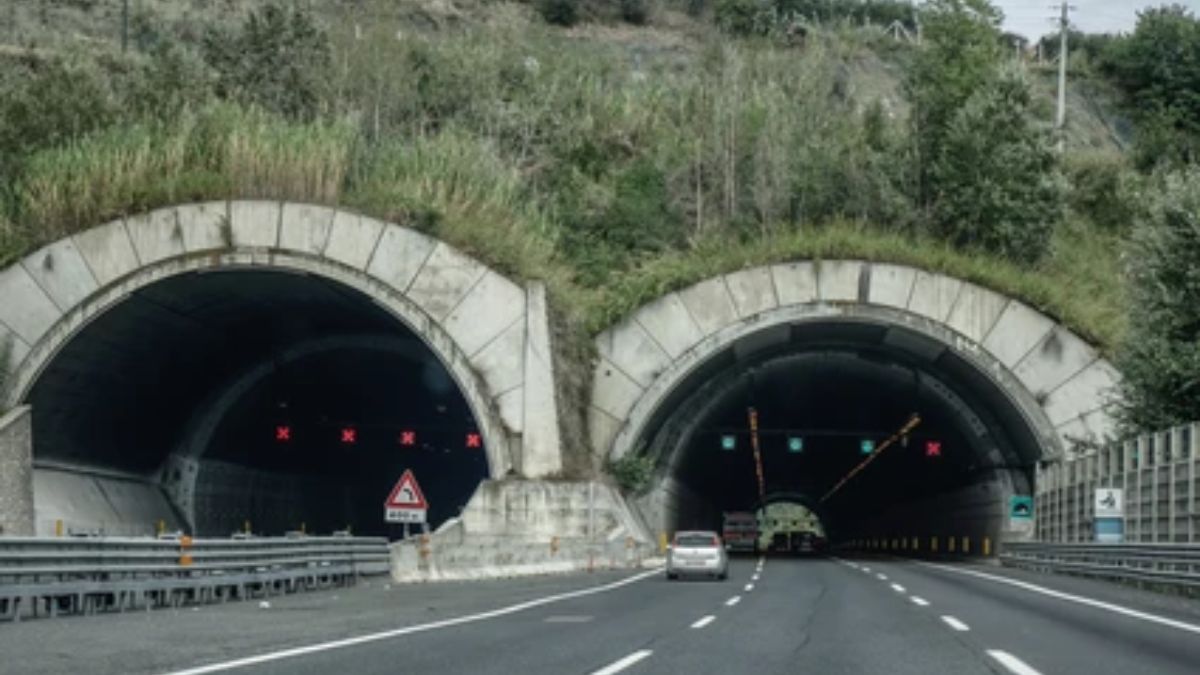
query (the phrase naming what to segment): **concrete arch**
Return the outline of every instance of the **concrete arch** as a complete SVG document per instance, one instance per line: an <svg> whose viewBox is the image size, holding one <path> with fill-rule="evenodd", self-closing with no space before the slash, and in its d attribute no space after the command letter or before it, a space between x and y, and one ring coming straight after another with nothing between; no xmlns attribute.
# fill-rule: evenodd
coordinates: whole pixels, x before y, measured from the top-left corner
<svg viewBox="0 0 1200 675"><path fill-rule="evenodd" d="M618 458L631 451L672 393L707 361L724 351L750 351L785 339L790 326L818 322L864 322L903 329L896 332L919 337L920 344L897 345L912 351L948 350L970 364L1004 394L1036 436L1042 460L1061 456L1078 442L1096 442L1112 433L1113 423L1108 410L1109 392L1120 377L1111 364L1092 346L1059 323L1020 302L963 280L904 266L851 260L834 260L771 265L721 275L664 296L644 306L596 338L598 353L588 417L592 446L598 462Z"/></svg>
<svg viewBox="0 0 1200 675"><path fill-rule="evenodd" d="M434 352L460 388L479 425L489 452L489 472L496 478L516 471L533 478L561 470L556 422L554 392L550 365L544 289L536 283L525 289L449 245L410 229L343 210L314 205L266 201L222 201L169 207L105 224L51 243L0 272L0 344L9 344L7 362L0 365L10 375L1 400L9 406L23 402L43 369L83 327L131 293L165 278L188 273L235 269L273 270L321 277L363 293L409 327Z"/></svg>

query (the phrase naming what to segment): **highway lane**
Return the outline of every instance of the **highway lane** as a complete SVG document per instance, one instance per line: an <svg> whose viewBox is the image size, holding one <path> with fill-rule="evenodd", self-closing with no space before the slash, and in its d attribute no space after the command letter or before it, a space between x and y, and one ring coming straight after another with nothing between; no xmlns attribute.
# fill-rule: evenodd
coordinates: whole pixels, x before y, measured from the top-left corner
<svg viewBox="0 0 1200 675"><path fill-rule="evenodd" d="M1100 581L1026 573L989 566L945 566L905 560L867 559L847 561L851 569L872 568L862 576L883 585L897 584L905 589L902 596L924 600L927 614L950 617L967 628L962 639L981 650L1000 650L1019 657L1030 669L1043 673L1104 675L1200 673L1200 602L1139 591ZM878 580L877 573L889 577L886 582Z"/></svg>
<svg viewBox="0 0 1200 675"><path fill-rule="evenodd" d="M735 560L728 582L668 582L659 571L552 577L544 579L350 589L335 603L327 592L277 599L271 610L258 611L250 602L203 608L197 612L149 612L135 616L89 617L0 627L0 672L225 672L264 675L279 673L577 673L585 675L705 673L955 673L1074 674L1196 672L1200 659L1200 609L1189 603L1095 582L1003 571L990 566L966 565L947 569L892 559L766 560ZM1006 583L1004 578L1033 583L1094 602L1115 604L1136 613L1132 616ZM14 662L7 655L38 652L37 635L57 636L42 642L58 645L41 659ZM17 639L5 639L8 630L16 629Z"/></svg>

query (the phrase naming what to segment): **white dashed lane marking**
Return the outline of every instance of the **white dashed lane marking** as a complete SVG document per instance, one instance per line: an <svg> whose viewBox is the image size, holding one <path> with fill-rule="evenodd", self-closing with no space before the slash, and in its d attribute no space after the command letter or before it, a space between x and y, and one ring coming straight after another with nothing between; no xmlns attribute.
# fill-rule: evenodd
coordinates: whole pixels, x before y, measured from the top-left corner
<svg viewBox="0 0 1200 675"><path fill-rule="evenodd" d="M652 650L639 650L601 669L595 671L590 675L612 675L626 669L640 661L648 657L653 653Z"/></svg>
<svg viewBox="0 0 1200 675"><path fill-rule="evenodd" d="M1007 669L1016 675L1040 675L1039 671L1033 668L1015 656L1005 651L992 649L987 651L988 655L992 657Z"/></svg>
<svg viewBox="0 0 1200 675"><path fill-rule="evenodd" d="M952 616L944 615L940 619L956 631L965 632L969 630L969 626Z"/></svg>
<svg viewBox="0 0 1200 675"><path fill-rule="evenodd" d="M741 600L741 596L734 596L725 602L725 606L733 606L737 604Z"/></svg>
<svg viewBox="0 0 1200 675"><path fill-rule="evenodd" d="M703 628L711 623L716 619L715 615L708 615L696 621L690 626L693 629L698 629Z"/></svg>

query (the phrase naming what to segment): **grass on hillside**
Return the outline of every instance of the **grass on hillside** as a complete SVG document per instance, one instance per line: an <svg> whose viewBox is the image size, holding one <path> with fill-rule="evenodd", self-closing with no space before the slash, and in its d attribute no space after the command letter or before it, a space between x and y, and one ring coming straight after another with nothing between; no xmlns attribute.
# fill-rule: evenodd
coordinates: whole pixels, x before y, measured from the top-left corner
<svg viewBox="0 0 1200 675"><path fill-rule="evenodd" d="M888 122L881 141L868 143L863 109L874 100L895 98L884 82L855 88L856 68L879 74L867 47L842 38L814 38L802 50L715 39L710 35L666 38L658 29L623 29L618 41L595 40L587 26L564 34L514 19L501 25L395 38L389 26L368 26L364 39L337 42L337 94L316 122L291 121L233 104L210 104L165 121L130 121L34 154L10 196L8 227L0 214L0 263L43 243L107 220L164 205L223 198L283 199L341 206L421 229L466 251L513 277L545 279L559 306L594 333L665 291L747 266L805 258L856 258L909 264L950 274L1023 299L1111 350L1122 332L1122 282L1117 268L1116 237L1080 224L1061 229L1047 258L1033 271L904 232L913 207L896 189L910 171L903 154L875 146L899 146L902 118Z"/></svg>

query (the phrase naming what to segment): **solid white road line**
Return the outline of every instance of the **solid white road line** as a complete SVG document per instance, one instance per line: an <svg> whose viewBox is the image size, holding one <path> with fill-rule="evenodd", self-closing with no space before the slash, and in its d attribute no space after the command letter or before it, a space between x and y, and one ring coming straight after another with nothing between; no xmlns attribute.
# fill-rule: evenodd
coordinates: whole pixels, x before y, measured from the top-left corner
<svg viewBox="0 0 1200 675"><path fill-rule="evenodd" d="M913 603L922 606L928 606L930 603L926 600L920 597L916 596L912 596L910 599Z"/></svg>
<svg viewBox="0 0 1200 675"><path fill-rule="evenodd" d="M599 670L594 671L591 675L612 675L626 669L640 661L648 657L653 653L652 650L639 650Z"/></svg>
<svg viewBox="0 0 1200 675"><path fill-rule="evenodd" d="M754 585L753 583L749 583L744 586L744 591L749 592L753 590L754 589Z"/></svg>
<svg viewBox="0 0 1200 675"><path fill-rule="evenodd" d="M1129 617L1171 627L1200 635L1200 625L1180 621L1110 603L1051 589L1026 582L967 569L961 569L945 565L920 562L920 564L944 571L976 577L1012 586L1051 597L1107 611Z"/></svg>
<svg viewBox="0 0 1200 675"><path fill-rule="evenodd" d="M1003 650L987 650L988 654L1011 672L1017 675L1040 675L1039 671L1031 667L1018 658Z"/></svg>
<svg viewBox="0 0 1200 675"><path fill-rule="evenodd" d="M969 631L969 626L952 616L948 615L943 615L940 619L956 631L964 632Z"/></svg>
<svg viewBox="0 0 1200 675"><path fill-rule="evenodd" d="M875 574L879 580L887 580L888 578L885 574L879 573Z"/></svg>
<svg viewBox="0 0 1200 675"><path fill-rule="evenodd" d="M902 585L894 583L891 584L892 589L899 593L903 593L907 590Z"/></svg>
<svg viewBox="0 0 1200 675"><path fill-rule="evenodd" d="M716 619L716 615L708 615L698 620L693 623L690 627L694 629L699 629L704 627L710 624Z"/></svg>
<svg viewBox="0 0 1200 675"><path fill-rule="evenodd" d="M493 610L385 631L278 651L171 672L166 675L198 675L231 670L248 666L373 642L418 633L487 620L558 602L607 592L662 573L661 569L654 569L605 585L552 595Z"/></svg>
<svg viewBox="0 0 1200 675"><path fill-rule="evenodd" d="M725 606L733 606L737 604L741 600L741 596L734 596L725 602Z"/></svg>

